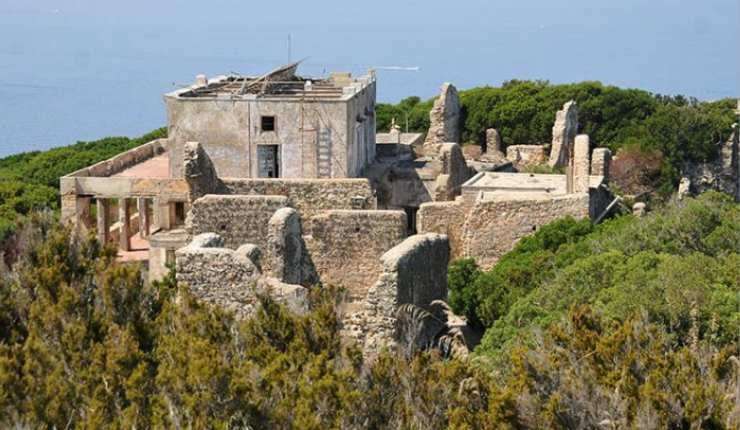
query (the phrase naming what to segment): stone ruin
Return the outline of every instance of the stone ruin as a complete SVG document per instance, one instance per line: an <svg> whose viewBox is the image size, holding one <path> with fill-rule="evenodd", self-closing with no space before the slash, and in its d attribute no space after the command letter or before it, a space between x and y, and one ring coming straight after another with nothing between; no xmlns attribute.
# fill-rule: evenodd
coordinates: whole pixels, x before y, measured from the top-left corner
<svg viewBox="0 0 740 430"><path fill-rule="evenodd" d="M552 167L563 167L567 166L570 152L574 143L575 137L578 131L578 108L575 101L568 101L556 115L556 120L552 130L553 137L549 162L547 163Z"/></svg>
<svg viewBox="0 0 740 430"><path fill-rule="evenodd" d="M315 87L290 83L290 95L274 91L258 92L258 86L237 98L268 118L254 117L255 127L266 128L243 146L225 144L245 135L230 122L223 129L211 130L213 110L202 99L218 103L218 95L253 81L234 79L203 80L183 93L172 94L173 124L195 129L147 144L61 178L62 218L81 232L96 228L89 220L91 204L97 204L97 232L101 242L118 241L121 261L139 261L147 265L150 280L160 279L174 263L178 279L202 300L232 310L241 318L252 316L260 294L267 294L299 313L307 310L309 289L331 284L344 290L341 318L343 339L357 343L369 358L385 347L400 347L412 352L421 348L438 348L448 355L465 356L469 344L464 320L454 315L442 302L447 299L447 268L450 258L472 257L487 269L522 238L549 222L566 215L601 220L615 203L607 187L610 156L608 150L595 149L591 158L587 135L564 139L559 151L569 167L565 175L544 175L514 172L515 165L541 164L546 161L543 145L510 145L505 156L499 131L487 130L487 151L474 161L466 160L460 145L460 102L455 87L446 83L430 114L431 127L424 141L419 133L403 133L395 123L390 132L374 135L374 76L357 80L337 75ZM352 120L333 129L307 113L293 113L295 94L353 107ZM354 145L339 145L332 136L359 123ZM230 102L219 107L229 118L240 115L244 106ZM562 137L572 135L574 110L571 105ZM311 121L305 129L293 130L296 115ZM288 123L286 142L274 128ZM206 137L209 142L184 141L188 136ZM347 121L347 116L335 113L333 123ZM264 170L279 177L261 177ZM282 106L272 110L270 102Z"/></svg>
<svg viewBox="0 0 740 430"><path fill-rule="evenodd" d="M423 146L425 155L436 155L441 145L445 143L460 143L461 135L461 106L457 90L454 85L448 83L444 83L441 88L440 96L434 102L432 110L430 112L430 126Z"/></svg>

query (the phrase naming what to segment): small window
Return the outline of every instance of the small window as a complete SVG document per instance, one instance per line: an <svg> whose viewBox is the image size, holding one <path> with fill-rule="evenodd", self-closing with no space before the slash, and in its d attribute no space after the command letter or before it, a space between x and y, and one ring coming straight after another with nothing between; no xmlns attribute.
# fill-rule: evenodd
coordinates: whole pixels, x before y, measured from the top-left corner
<svg viewBox="0 0 740 430"><path fill-rule="evenodd" d="M271 131L275 131L275 117L273 116L262 116L261 119L261 130L264 132Z"/></svg>

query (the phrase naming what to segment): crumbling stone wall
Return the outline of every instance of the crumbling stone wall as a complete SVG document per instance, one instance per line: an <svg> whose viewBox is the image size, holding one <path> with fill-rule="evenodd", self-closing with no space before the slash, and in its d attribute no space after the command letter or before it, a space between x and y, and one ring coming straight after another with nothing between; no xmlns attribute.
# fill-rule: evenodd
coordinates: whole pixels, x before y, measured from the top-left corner
<svg viewBox="0 0 740 430"><path fill-rule="evenodd" d="M552 130L553 137L549 162L547 163L552 167L562 167L567 166L577 132L578 132L578 108L575 101L568 101L556 115L556 120Z"/></svg>
<svg viewBox="0 0 740 430"><path fill-rule="evenodd" d="M577 218L585 218L589 216L589 194L574 194L556 197L545 196L519 200L510 199L486 198L479 199L468 213L463 227L462 240L463 255L473 257L481 267L487 269L491 267L506 253L512 250L520 239L533 233L542 226L563 217L570 216Z"/></svg>
<svg viewBox="0 0 740 430"><path fill-rule="evenodd" d="M384 348L393 346L396 332L397 310L399 305L413 304L427 310L434 300L447 300L447 268L449 261L449 244L446 236L437 234L424 234L411 236L382 255L380 259L382 270L373 286L368 290L361 311L345 316L343 331L345 335L358 341L363 347L364 356L370 357Z"/></svg>
<svg viewBox="0 0 740 430"><path fill-rule="evenodd" d="M203 233L213 232L222 236L226 247L234 249L246 243L252 243L263 249L267 248L268 226L268 221L278 209L288 206L288 199L283 196L206 195L194 201L186 223L186 228L189 234L193 237Z"/></svg>
<svg viewBox="0 0 740 430"><path fill-rule="evenodd" d="M455 143L445 143L440 146L440 160L442 164L441 174L436 178L435 197L434 201L443 201L452 200L461 193L460 188L464 182L470 178L471 174L459 145Z"/></svg>
<svg viewBox="0 0 740 430"><path fill-rule="evenodd" d="M441 88L440 95L434 102L433 108L430 112L430 126L423 146L425 155L435 156L438 153L440 145L447 142L459 143L461 132L460 120L461 116L461 105L457 91L454 85L448 83L444 83Z"/></svg>
<svg viewBox="0 0 740 430"><path fill-rule="evenodd" d="M590 211L599 209L590 207L591 201L588 193L557 196L506 197L498 197L482 192L477 195L472 194L459 197L453 202L436 202L423 204L419 209L417 221L417 231L424 233L432 232L446 235L449 239L452 259L472 257L483 267L490 268L523 237L532 234L543 225L566 216L581 218L590 217Z"/></svg>
<svg viewBox="0 0 740 430"><path fill-rule="evenodd" d="M471 199L460 196L455 201L435 202L426 203L421 206L417 214L417 232L434 232L446 235L449 239L451 258L455 259L463 257L462 239L463 229L467 215L471 208Z"/></svg>
<svg viewBox="0 0 740 430"><path fill-rule="evenodd" d="M401 211L367 210L360 211L340 210L323 211L307 221L304 239L313 264L323 284L343 287L347 289L348 297L350 301L364 298L369 288L376 280L382 269L379 258L385 252L402 241L406 236L406 214Z"/></svg>
<svg viewBox="0 0 740 430"><path fill-rule="evenodd" d="M611 151L607 148L595 148L592 153L591 160L591 176L602 176L607 183L609 179L610 166L612 155Z"/></svg>
<svg viewBox="0 0 740 430"><path fill-rule="evenodd" d="M195 297L208 303L219 306L229 311L233 311L238 318L248 318L254 314L258 294L268 294L279 302L283 303L296 312L304 312L307 308L307 300L308 290L298 285L285 284L278 280L262 276L258 266L259 250L254 245L245 244L235 250L223 247L224 243L219 234L207 233L195 237L189 245L176 251L177 281L181 284L187 286Z"/></svg>
<svg viewBox="0 0 740 430"><path fill-rule="evenodd" d="M208 194L218 193L221 189L220 182L212 162L203 148L198 142L187 142L184 147L184 177L189 186L190 194L190 199L194 200Z"/></svg>
<svg viewBox="0 0 740 430"><path fill-rule="evenodd" d="M281 208L275 212L268 222L267 247L266 258L270 260L268 265L271 276L283 282L291 284L310 285L316 283L318 279L307 255L299 213L294 208Z"/></svg>
<svg viewBox="0 0 740 430"><path fill-rule="evenodd" d="M222 178L226 194L247 195L261 195L284 196L288 198L288 206L298 209L303 219L307 219L320 211L334 209L374 209L378 207L369 179L244 179Z"/></svg>
<svg viewBox="0 0 740 430"><path fill-rule="evenodd" d="M511 145L506 148L506 158L514 164L518 168L540 165L544 163L546 159L545 150L543 145Z"/></svg>

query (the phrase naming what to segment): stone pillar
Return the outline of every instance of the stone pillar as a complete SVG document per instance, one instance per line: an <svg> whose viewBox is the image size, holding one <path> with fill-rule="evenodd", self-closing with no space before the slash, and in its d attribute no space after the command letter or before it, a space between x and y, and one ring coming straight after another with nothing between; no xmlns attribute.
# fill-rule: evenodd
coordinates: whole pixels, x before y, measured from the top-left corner
<svg viewBox="0 0 740 430"><path fill-rule="evenodd" d="M589 190L589 173L590 168L589 157L589 152L590 140L588 135L578 135L575 139L573 154L572 175L573 193L587 193Z"/></svg>
<svg viewBox="0 0 740 430"><path fill-rule="evenodd" d="M61 196L61 222L66 225L75 223L77 213L76 198L76 194L66 194Z"/></svg>
<svg viewBox="0 0 740 430"><path fill-rule="evenodd" d="M138 206L139 218L139 226L140 236L144 238L149 236L151 231L151 223L149 211L149 200L145 198L138 198L137 202Z"/></svg>
<svg viewBox="0 0 740 430"><path fill-rule="evenodd" d="M486 130L486 148L485 152L490 153L503 154L502 143L501 138L499 132L495 129L491 128Z"/></svg>
<svg viewBox="0 0 740 430"><path fill-rule="evenodd" d="M609 178L609 171L611 159L611 151L607 148L595 148L592 155L591 168L591 175L598 176L603 176L605 181L608 182Z"/></svg>
<svg viewBox="0 0 740 430"><path fill-rule="evenodd" d="M550 158L548 164L552 167L568 166L568 161L572 155L572 149L573 141L578 129L578 109L575 101L568 101L556 115L556 120L552 130L553 138L551 149Z"/></svg>
<svg viewBox="0 0 740 430"><path fill-rule="evenodd" d="M110 231L110 204L109 200L102 198L98 198L96 203L97 211L97 238L101 245L105 245L109 241Z"/></svg>
<svg viewBox="0 0 740 430"><path fill-rule="evenodd" d="M123 251L131 251L130 230L130 212L129 199L125 198L119 198L119 217L120 227L119 248Z"/></svg>
<svg viewBox="0 0 740 430"><path fill-rule="evenodd" d="M88 232L88 228L91 226L91 216L90 211L91 197L87 196L80 196L73 194L66 194L61 196L61 219L62 223L70 227L74 230L75 234L84 235Z"/></svg>

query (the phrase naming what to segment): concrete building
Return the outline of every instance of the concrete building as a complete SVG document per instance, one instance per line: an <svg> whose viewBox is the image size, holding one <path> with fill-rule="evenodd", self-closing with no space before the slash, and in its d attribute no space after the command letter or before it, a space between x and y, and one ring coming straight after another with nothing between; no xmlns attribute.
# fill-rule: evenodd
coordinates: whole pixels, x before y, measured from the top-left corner
<svg viewBox="0 0 740 430"><path fill-rule="evenodd" d="M172 177L182 177L182 149L187 141L196 141L201 144L213 162L219 177L249 178L336 178L360 177L363 171L375 159L375 77L372 72L366 76L354 79L349 73L333 73L327 78L307 78L296 75L297 62L259 77L220 76L211 80L201 76L194 86L169 93L164 96L168 118L168 134L171 144L170 168Z"/></svg>

